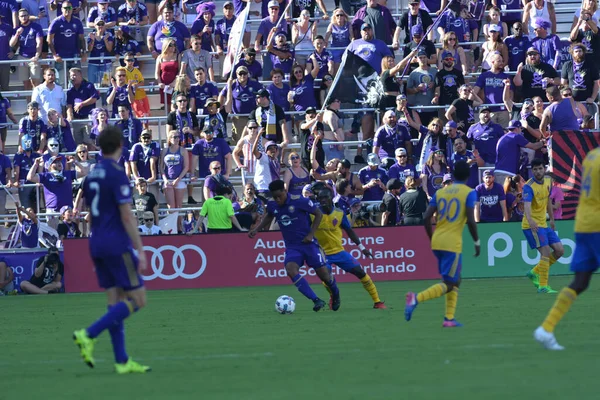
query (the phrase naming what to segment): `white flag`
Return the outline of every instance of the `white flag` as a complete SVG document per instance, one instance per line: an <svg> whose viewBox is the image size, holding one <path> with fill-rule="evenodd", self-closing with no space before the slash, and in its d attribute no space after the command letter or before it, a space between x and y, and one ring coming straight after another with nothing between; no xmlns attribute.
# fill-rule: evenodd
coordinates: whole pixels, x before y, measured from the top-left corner
<svg viewBox="0 0 600 400"><path fill-rule="evenodd" d="M227 53L224 61L222 74L224 78L228 76L238 59L238 54L243 45L243 40L250 7L248 3L246 6L238 16L232 26L230 32L230 34L227 45Z"/></svg>
<svg viewBox="0 0 600 400"><path fill-rule="evenodd" d="M178 232L178 225L177 223L178 213L173 213L168 215L168 216L164 218L159 220L159 222L158 226L159 226L163 234L177 234Z"/></svg>

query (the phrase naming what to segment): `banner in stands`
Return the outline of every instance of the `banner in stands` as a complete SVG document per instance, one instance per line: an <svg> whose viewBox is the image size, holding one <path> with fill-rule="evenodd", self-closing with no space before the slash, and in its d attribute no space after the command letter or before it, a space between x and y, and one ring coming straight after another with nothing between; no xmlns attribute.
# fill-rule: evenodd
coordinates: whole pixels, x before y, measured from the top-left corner
<svg viewBox="0 0 600 400"><path fill-rule="evenodd" d="M150 289L205 288L212 287L277 285L290 283L283 266L284 254L284 243L279 232L266 232L251 239L245 234L235 234L147 236L143 238L149 268L143 273L146 286ZM359 259L363 267L376 281L430 279L437 279L437 266L423 227L405 227L401 228L368 228L357 230L363 244L373 252L374 260L365 258L354 244L344 237L344 245L351 254ZM87 239L65 240L65 286L69 292L99 291L89 253ZM334 272L340 282L357 282L354 276L334 267ZM302 274L307 274L310 282L315 283L319 281L313 270L303 267Z"/></svg>
<svg viewBox="0 0 600 400"><path fill-rule="evenodd" d="M29 280L34 272L37 260L48 253L45 251L19 252L11 252L7 251L0 254L0 261L6 261L7 266L11 268L14 274L14 286L20 293L20 283L25 280ZM61 258L62 260L62 253Z"/></svg>
<svg viewBox="0 0 600 400"><path fill-rule="evenodd" d="M600 146L600 133L596 132L568 131L552 132L552 137L550 149L550 166L556 182L564 194L564 201L562 205L563 211L563 218L568 219L574 218L580 192L581 182L581 174L582 162L588 152L593 149Z"/></svg>

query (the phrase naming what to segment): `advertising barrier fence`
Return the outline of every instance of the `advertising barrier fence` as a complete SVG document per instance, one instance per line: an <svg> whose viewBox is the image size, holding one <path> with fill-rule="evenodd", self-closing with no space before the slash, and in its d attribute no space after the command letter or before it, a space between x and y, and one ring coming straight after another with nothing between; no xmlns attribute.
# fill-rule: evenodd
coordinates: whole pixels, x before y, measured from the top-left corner
<svg viewBox="0 0 600 400"><path fill-rule="evenodd" d="M149 268L142 274L149 290L272 285L289 284L283 264L285 247L279 232L265 232L250 240L245 234L201 235L186 236L178 235L143 237ZM437 264L423 227L397 227L393 228L365 228L356 230L363 244L373 252L374 260L365 258L354 244L344 237L344 247L360 261L363 267L375 281L438 279ZM478 224L482 246L480 258L473 258L473 242L465 228L462 278L516 277L523 276L537 262L539 257L536 251L528 248L519 223ZM65 286L67 292L86 292L99 291L86 239L71 239L64 242ZM573 235L573 221L557 221L557 230L565 247L565 255L551 269L551 274L567 274L574 246ZM334 267L334 271L339 282L355 282L357 278ZM311 270L303 266L302 270L312 284L319 280Z"/></svg>
<svg viewBox="0 0 600 400"><path fill-rule="evenodd" d="M5 261L7 265L11 268L14 274L14 286L20 293L20 285L22 281L30 279L34 272L37 260L48 253L44 250L37 251L37 250L30 252L21 250L19 251L4 251L0 252L0 261ZM61 259L63 258L63 254L61 254ZM98 287L95 291L99 291ZM64 276L63 281L64 283Z"/></svg>

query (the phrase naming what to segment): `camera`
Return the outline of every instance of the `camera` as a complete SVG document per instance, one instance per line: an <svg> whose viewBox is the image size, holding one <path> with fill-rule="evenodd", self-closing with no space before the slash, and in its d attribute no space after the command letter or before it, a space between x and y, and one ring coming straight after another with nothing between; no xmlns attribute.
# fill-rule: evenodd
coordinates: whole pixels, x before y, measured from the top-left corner
<svg viewBox="0 0 600 400"><path fill-rule="evenodd" d="M362 219L367 219L374 214L386 211L386 207L384 203L379 203L381 204L361 204L360 209L358 213L358 217Z"/></svg>

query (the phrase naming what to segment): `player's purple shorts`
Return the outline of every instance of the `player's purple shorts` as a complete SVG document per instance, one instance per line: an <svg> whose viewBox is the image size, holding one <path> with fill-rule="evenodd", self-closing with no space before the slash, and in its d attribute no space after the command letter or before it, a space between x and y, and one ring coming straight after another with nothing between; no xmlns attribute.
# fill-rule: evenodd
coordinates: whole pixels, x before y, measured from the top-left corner
<svg viewBox="0 0 600 400"><path fill-rule="evenodd" d="M100 258L94 258L95 269L98 280L99 286L105 289L116 287L121 288L126 291L136 289L144 285L142 278L138 272L138 258L132 249L128 249L124 254L113 256L107 256Z"/></svg>
<svg viewBox="0 0 600 400"><path fill-rule="evenodd" d="M297 264L301 267L305 264L314 269L325 266L326 262L326 257L323 251L319 245L315 243L291 246L286 247L284 265L293 262Z"/></svg>

